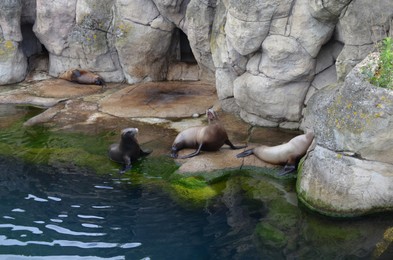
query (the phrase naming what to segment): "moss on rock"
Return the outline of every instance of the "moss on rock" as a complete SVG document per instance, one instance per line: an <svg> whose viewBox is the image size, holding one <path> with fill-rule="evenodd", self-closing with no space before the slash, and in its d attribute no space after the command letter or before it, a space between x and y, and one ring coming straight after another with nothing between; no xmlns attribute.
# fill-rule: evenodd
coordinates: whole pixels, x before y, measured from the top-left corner
<svg viewBox="0 0 393 260"><path fill-rule="evenodd" d="M256 227L255 232L260 241L265 245L278 249L284 247L287 243L288 241L286 237L285 233L268 223L264 222L260 222L262 223L258 223Z"/></svg>

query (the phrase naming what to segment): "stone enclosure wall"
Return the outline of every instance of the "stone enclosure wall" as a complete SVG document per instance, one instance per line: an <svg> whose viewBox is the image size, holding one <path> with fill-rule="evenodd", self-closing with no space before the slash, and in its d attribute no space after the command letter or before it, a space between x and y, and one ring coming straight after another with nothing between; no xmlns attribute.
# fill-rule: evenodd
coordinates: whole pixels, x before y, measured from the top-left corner
<svg viewBox="0 0 393 260"><path fill-rule="evenodd" d="M337 80L343 80L350 70L374 48L376 42L389 34L393 11L393 1L381 0L377 4L367 0L145 0L55 0L51 1L37 0L5 0L0 2L0 84L8 84L24 80L28 71L35 68L34 59L40 54L49 57L48 73L55 77L65 70L74 67L79 67L97 72L108 82L120 82L124 80L130 84L145 81L174 80L204 80L215 81L218 95L224 110L237 113L246 121L256 125L289 128L298 128L303 109L312 94Z"/></svg>

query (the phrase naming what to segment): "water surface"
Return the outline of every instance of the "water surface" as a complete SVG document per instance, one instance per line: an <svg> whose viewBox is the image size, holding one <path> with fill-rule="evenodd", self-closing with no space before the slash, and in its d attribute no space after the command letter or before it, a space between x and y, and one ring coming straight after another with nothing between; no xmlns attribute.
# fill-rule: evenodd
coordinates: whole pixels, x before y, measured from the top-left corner
<svg viewBox="0 0 393 260"><path fill-rule="evenodd" d="M392 243L383 238L393 229L393 213L385 213L354 219L337 219L325 217L309 210L298 204L295 189L295 180L277 180L265 175L259 169L229 171L225 173L210 173L198 178L187 178L174 174L176 167L171 159L151 156L135 164L133 170L124 175L118 174L118 165L111 163L106 156L106 148L115 138L118 132L98 133L87 135L79 133L55 131L42 127L23 128L22 122L41 111L27 107L0 105L0 259L369 259L385 248L384 259L392 259ZM206 188L217 193L217 197L202 199Z"/></svg>

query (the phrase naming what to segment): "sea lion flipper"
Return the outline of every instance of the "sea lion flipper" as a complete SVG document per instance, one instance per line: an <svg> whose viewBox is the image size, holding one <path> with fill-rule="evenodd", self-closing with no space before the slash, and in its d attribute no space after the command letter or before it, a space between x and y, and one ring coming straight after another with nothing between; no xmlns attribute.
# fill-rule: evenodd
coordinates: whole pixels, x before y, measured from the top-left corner
<svg viewBox="0 0 393 260"><path fill-rule="evenodd" d="M225 145L226 143L229 147L230 145L230 148L235 150L236 149L241 149L247 147L247 145L243 146L235 146L231 143L229 139L225 141Z"/></svg>
<svg viewBox="0 0 393 260"><path fill-rule="evenodd" d="M283 169L281 169L277 175L281 177L283 177L293 173L296 172L297 166L293 164L288 164L284 166Z"/></svg>
<svg viewBox="0 0 393 260"><path fill-rule="evenodd" d="M199 154L203 144L200 144L196 151L190 154L180 157L178 158L183 159L190 158L195 156Z"/></svg>
<svg viewBox="0 0 393 260"><path fill-rule="evenodd" d="M132 165L130 164L128 165L123 165L123 166L119 171L120 174L124 174L124 173L132 168Z"/></svg>
<svg viewBox="0 0 393 260"><path fill-rule="evenodd" d="M236 155L237 158L242 158L250 155L253 154L253 149L249 149L244 151L243 152Z"/></svg>

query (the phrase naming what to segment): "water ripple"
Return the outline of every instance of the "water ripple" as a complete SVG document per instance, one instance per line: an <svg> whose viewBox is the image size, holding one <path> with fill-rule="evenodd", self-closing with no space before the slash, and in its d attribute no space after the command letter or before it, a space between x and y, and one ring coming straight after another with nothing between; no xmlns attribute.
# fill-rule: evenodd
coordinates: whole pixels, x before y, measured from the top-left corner
<svg viewBox="0 0 393 260"><path fill-rule="evenodd" d="M138 242L126 243L119 243L97 242L85 242L69 240L53 240L52 242L42 241L25 241L25 242L14 239L8 239L5 235L0 235L0 245L5 246L26 246L32 244L38 245L55 246L57 245L63 247L76 247L85 249L100 248L115 248L117 247L125 249L135 248L140 246L143 244Z"/></svg>
<svg viewBox="0 0 393 260"><path fill-rule="evenodd" d="M22 213L26 211L24 209L16 208L11 210L13 211L11 212L21 212Z"/></svg>
<svg viewBox="0 0 393 260"><path fill-rule="evenodd" d="M83 215L80 214L76 215L80 218L85 219L104 219L104 217L97 216L91 215Z"/></svg>
<svg viewBox="0 0 393 260"><path fill-rule="evenodd" d="M42 202L48 202L48 200L46 199L41 198L37 196L30 194L29 193L27 197L25 197L26 200L31 199L35 200L33 201Z"/></svg>
<svg viewBox="0 0 393 260"><path fill-rule="evenodd" d="M55 201L61 201L62 199L57 197L49 196L48 195L48 199Z"/></svg>
<svg viewBox="0 0 393 260"><path fill-rule="evenodd" d="M114 188L110 186L97 185L93 187L96 187L94 188L101 189L107 189L111 190L114 189Z"/></svg>
<svg viewBox="0 0 393 260"><path fill-rule="evenodd" d="M107 234L105 233L97 233L81 232L73 231L69 229L61 227L56 225L49 224L45 226L47 228L55 231L62 234L78 236L104 236Z"/></svg>
<svg viewBox="0 0 393 260"><path fill-rule="evenodd" d="M101 228L103 227L95 224L83 223L81 224L83 227L92 228Z"/></svg>
<svg viewBox="0 0 393 260"><path fill-rule="evenodd" d="M33 233L34 234L43 234L43 232L39 229L35 227L24 226L20 226L11 224L0 224L0 228L11 228L12 231L21 231L21 230L25 231L29 231Z"/></svg>

